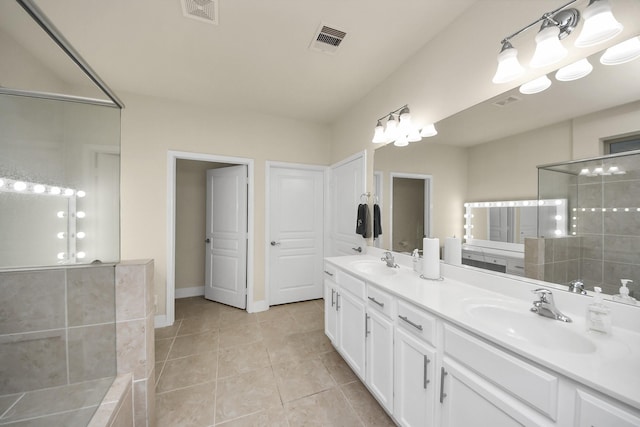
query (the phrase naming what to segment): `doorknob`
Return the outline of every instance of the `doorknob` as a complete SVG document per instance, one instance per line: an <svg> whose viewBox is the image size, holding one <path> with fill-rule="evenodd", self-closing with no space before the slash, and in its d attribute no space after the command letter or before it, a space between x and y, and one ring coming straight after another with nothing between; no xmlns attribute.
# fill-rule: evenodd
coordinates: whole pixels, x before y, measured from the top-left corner
<svg viewBox="0 0 640 427"><path fill-rule="evenodd" d="M280 244L280 242L272 241L270 242L271 246L279 246Z"/></svg>
<svg viewBox="0 0 640 427"><path fill-rule="evenodd" d="M210 238L206 238L205 242L208 243L212 242L211 241L211 239Z"/></svg>

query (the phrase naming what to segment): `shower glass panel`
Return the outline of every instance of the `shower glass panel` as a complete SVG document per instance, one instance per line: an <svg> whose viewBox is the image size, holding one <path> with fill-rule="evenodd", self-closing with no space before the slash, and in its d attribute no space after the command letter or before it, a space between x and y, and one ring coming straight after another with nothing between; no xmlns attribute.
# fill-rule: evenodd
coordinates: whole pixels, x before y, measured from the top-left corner
<svg viewBox="0 0 640 427"><path fill-rule="evenodd" d="M542 166L538 167L539 189L539 199L563 198L568 200L568 234L555 237L541 233L539 223L539 237L545 237L544 281L566 284L573 280L581 279L590 291L595 286L600 286L605 294L617 295L621 279L630 279L635 281L629 286L631 295L640 300L640 150L596 158Z"/></svg>

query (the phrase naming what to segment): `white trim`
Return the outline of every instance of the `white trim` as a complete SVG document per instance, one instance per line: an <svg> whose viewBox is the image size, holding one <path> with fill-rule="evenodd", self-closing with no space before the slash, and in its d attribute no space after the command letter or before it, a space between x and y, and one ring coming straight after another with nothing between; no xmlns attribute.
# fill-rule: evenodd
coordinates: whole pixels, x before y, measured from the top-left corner
<svg viewBox="0 0 640 427"><path fill-rule="evenodd" d="M200 296L204 296L204 285L201 286L183 287L175 289L175 299L187 298L191 297Z"/></svg>
<svg viewBox="0 0 640 427"><path fill-rule="evenodd" d="M330 168L335 168L341 166L350 162L361 158L364 159L366 165L367 154L367 150L363 150L352 155L335 163L330 165ZM364 187L366 190L366 172L364 173L365 177L364 183Z"/></svg>
<svg viewBox="0 0 640 427"><path fill-rule="evenodd" d="M383 203L384 179L384 173L381 171L374 171L373 176L373 204L376 205L376 197L378 198L377 201L380 210L382 211L383 207L384 207ZM380 236L376 239L374 238L372 233L372 239L374 247L380 248L382 239Z"/></svg>
<svg viewBox="0 0 640 427"><path fill-rule="evenodd" d="M269 227L270 221L270 209L271 195L270 191L271 185L271 172L272 168L290 169L309 171L318 171L323 172L323 185L325 187L328 168L327 166L271 161L267 161L265 165L265 224L264 259L265 271L265 292L266 300L262 301L267 305L263 310L268 310L269 308L271 286L270 281L270 231ZM325 246L326 242L324 237L327 224L325 215L323 223L323 257L326 252ZM323 193L324 201L323 205L326 205L325 188L323 186Z"/></svg>
<svg viewBox="0 0 640 427"><path fill-rule="evenodd" d="M262 300L260 301L255 301L252 305L252 310L248 312L250 313L254 313L258 312L267 311L269 308L269 304L267 300Z"/></svg>
<svg viewBox="0 0 640 427"><path fill-rule="evenodd" d="M423 179L425 182L425 227L425 237L433 237L433 202L432 198L433 180L433 176L425 174L400 173L396 172L390 172L390 190L389 213L389 246L390 250L393 250L393 178L397 177L400 178Z"/></svg>
<svg viewBox="0 0 640 427"><path fill-rule="evenodd" d="M178 159L202 161L218 163L239 164L247 165L248 175L248 220L247 227L248 231L247 254L247 312L253 312L254 276L255 207L254 200L255 187L254 172L254 159L198 153L168 150L167 155L167 228L166 232L167 238L166 281L166 317L167 326L173 324L175 320L175 228L176 180L176 163Z"/></svg>
<svg viewBox="0 0 640 427"><path fill-rule="evenodd" d="M161 328L170 326L174 323L172 322L168 323L168 319L166 315L156 315L154 319L154 328Z"/></svg>

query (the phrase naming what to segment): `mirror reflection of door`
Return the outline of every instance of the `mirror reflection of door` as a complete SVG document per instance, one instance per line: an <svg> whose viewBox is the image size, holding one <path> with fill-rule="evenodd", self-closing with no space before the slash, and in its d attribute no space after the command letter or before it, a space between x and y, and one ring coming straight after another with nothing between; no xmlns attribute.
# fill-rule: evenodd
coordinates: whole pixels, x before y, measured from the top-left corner
<svg viewBox="0 0 640 427"><path fill-rule="evenodd" d="M392 220L391 243L391 250L398 252L406 252L410 253L415 249L422 250L422 241L425 236L430 236L430 189L431 177L425 175L397 174L391 173Z"/></svg>

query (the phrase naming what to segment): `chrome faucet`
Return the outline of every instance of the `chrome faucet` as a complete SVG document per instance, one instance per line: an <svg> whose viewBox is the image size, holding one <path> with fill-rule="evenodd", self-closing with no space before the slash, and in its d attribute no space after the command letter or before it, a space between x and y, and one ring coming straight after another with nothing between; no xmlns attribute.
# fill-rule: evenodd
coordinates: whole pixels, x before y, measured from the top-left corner
<svg viewBox="0 0 640 427"><path fill-rule="evenodd" d="M395 259L392 253L388 251L384 252L384 257L381 258L382 261L386 262L387 267L394 268L399 268L398 264L395 263Z"/></svg>
<svg viewBox="0 0 640 427"><path fill-rule="evenodd" d="M572 281L569 283L569 289L567 289L571 292L578 293L583 295L587 295L587 291L584 288L584 284L582 280L581 279L577 279Z"/></svg>
<svg viewBox="0 0 640 427"><path fill-rule="evenodd" d="M561 321L566 322L571 322L572 320L557 309L554 302L552 291L543 288L539 288L531 292L538 294L540 299L538 301L534 301L531 310L539 315Z"/></svg>

